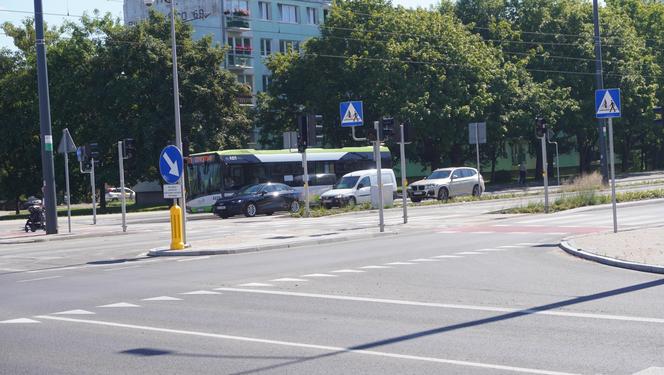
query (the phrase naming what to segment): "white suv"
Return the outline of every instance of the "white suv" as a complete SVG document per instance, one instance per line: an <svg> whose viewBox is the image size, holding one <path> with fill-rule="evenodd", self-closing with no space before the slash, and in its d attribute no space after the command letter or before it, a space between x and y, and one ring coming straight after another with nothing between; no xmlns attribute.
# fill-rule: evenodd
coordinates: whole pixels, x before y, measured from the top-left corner
<svg viewBox="0 0 664 375"><path fill-rule="evenodd" d="M119 201L121 198L121 188L109 188L106 193L105 197L106 201ZM125 199L131 200L135 199L135 193L132 189L125 188Z"/></svg>
<svg viewBox="0 0 664 375"><path fill-rule="evenodd" d="M478 173L476 169L465 167L449 168L437 169L428 177L422 180L414 182L408 186L408 195L413 202L417 202L427 198L435 198L439 200L446 200L451 197L465 195L480 196L485 189L484 180L480 174L478 182Z"/></svg>

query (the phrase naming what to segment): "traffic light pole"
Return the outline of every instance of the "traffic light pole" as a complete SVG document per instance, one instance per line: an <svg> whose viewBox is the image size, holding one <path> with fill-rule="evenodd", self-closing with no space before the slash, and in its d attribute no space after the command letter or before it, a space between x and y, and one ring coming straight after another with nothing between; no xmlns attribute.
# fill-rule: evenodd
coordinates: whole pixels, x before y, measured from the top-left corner
<svg viewBox="0 0 664 375"><path fill-rule="evenodd" d="M545 213L549 213L549 205L548 182L548 166L547 155L546 138L546 134L545 134L541 138L542 156L543 179L545 199L544 204L544 209Z"/></svg>
<svg viewBox="0 0 664 375"><path fill-rule="evenodd" d="M616 204L615 181L615 160L613 140L613 133L612 118L609 118L608 121L609 142L610 162L611 184L612 201L613 221L614 233L617 233L618 230L617 225L617 209Z"/></svg>
<svg viewBox="0 0 664 375"><path fill-rule="evenodd" d="M97 221L96 220L96 193L95 172L95 161L93 157L91 160L91 167L90 176L91 180L92 198L93 221L93 225L96 225Z"/></svg>
<svg viewBox="0 0 664 375"><path fill-rule="evenodd" d="M126 203L125 190L124 167L124 154L123 150L124 146L123 141L118 141L118 154L119 168L121 195L121 200L122 222L122 226L123 232L127 232L126 217Z"/></svg>
<svg viewBox="0 0 664 375"><path fill-rule="evenodd" d="M374 153L376 156L377 182L378 186L378 190L379 216L379 223L380 233L384 232L384 202L383 197L382 174L382 156L380 150L380 145L381 141L378 136L379 132L379 128L381 125L379 121L375 121L374 126L377 136L374 142Z"/></svg>
<svg viewBox="0 0 664 375"><path fill-rule="evenodd" d="M407 182L406 169L405 146L404 124L400 124L400 147L401 169L402 191L403 219L404 224L407 224L408 220L407 207Z"/></svg>
<svg viewBox="0 0 664 375"><path fill-rule="evenodd" d="M305 204L305 217L310 217L310 208L309 185L309 181L308 168L307 155L306 148L302 153L302 162L304 175L303 178L303 188Z"/></svg>
<svg viewBox="0 0 664 375"><path fill-rule="evenodd" d="M71 233L71 211L70 192L69 173L68 164L69 162L68 153L66 149L64 153L65 168L65 172L66 192L67 205L68 219L68 233Z"/></svg>
<svg viewBox="0 0 664 375"><path fill-rule="evenodd" d="M41 145L42 175L44 183L44 194L43 201L46 207L46 234L57 234L58 232L54 169L53 146L53 140L51 123L47 68L45 42L43 20L43 9L41 0L34 0L35 22L37 61L38 87L39 98Z"/></svg>
<svg viewBox="0 0 664 375"><path fill-rule="evenodd" d="M476 151L477 168L478 176L477 180L478 184L478 191L481 196L482 191L480 190L482 189L481 184L480 161L479 144L479 124L475 122L475 129Z"/></svg>

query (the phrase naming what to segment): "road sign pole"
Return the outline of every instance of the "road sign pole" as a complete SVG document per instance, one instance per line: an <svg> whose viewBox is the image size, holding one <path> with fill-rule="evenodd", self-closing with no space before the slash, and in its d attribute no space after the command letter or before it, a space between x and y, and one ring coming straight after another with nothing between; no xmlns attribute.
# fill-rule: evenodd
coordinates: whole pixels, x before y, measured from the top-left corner
<svg viewBox="0 0 664 375"><path fill-rule="evenodd" d="M65 168L65 173L66 195L67 204L68 222L68 233L71 233L71 213L70 190L69 176L68 161L68 152L64 152Z"/></svg>
<svg viewBox="0 0 664 375"><path fill-rule="evenodd" d="M612 200L613 222L614 233L617 233L618 230L617 225L617 211L616 204L615 181L615 160L613 138L613 133L612 118L608 119L609 144L610 162L611 184Z"/></svg>
<svg viewBox="0 0 664 375"><path fill-rule="evenodd" d="M309 181L308 168L307 155L306 148L302 154L302 162L304 174L303 179L303 188L305 203L305 217L310 217L310 208L309 185Z"/></svg>
<svg viewBox="0 0 664 375"><path fill-rule="evenodd" d="M594 31L595 53L596 79L597 89L599 90L604 88L603 83L603 75L601 39L599 20L599 11L598 0L593 0L593 11ZM607 163L606 140L606 128L604 119L599 119L599 133L600 155L600 167L604 182L608 179Z"/></svg>
<svg viewBox="0 0 664 375"><path fill-rule="evenodd" d="M404 124L400 124L400 147L401 169L402 190L403 220L404 224L407 224L408 220L407 207L407 177L406 168L405 145Z"/></svg>
<svg viewBox="0 0 664 375"><path fill-rule="evenodd" d="M549 213L549 207L548 184L548 163L547 159L546 140L546 134L541 138L542 156L543 179L545 199L544 205L544 209L545 213Z"/></svg>
<svg viewBox="0 0 664 375"><path fill-rule="evenodd" d="M124 167L123 142L124 141L118 141L118 150L119 172L120 177L121 197L122 224L123 233L127 231L126 218L126 203L125 190Z"/></svg>
<svg viewBox="0 0 664 375"><path fill-rule="evenodd" d="M91 160L91 172L90 176L91 180L92 198L93 220L93 225L96 225L96 195L95 174L95 161L93 157Z"/></svg>
<svg viewBox="0 0 664 375"><path fill-rule="evenodd" d="M481 195L481 180L480 163L479 142L480 141L479 136L479 124L475 122L475 130L476 138L475 136L476 144L476 156L477 160L478 182L478 190Z"/></svg>
<svg viewBox="0 0 664 375"><path fill-rule="evenodd" d="M380 149L381 140L377 138L374 144L374 154L376 158L377 180L378 188L379 218L379 224L380 232L384 232L384 208L382 180L382 157ZM374 126L377 136L379 133L379 128L380 124L379 120L374 122Z"/></svg>

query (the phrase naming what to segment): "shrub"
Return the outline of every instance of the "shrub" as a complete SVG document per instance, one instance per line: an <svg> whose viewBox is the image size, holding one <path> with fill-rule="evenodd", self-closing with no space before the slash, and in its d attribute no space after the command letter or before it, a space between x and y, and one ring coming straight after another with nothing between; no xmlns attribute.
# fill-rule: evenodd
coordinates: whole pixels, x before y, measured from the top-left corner
<svg viewBox="0 0 664 375"><path fill-rule="evenodd" d="M493 183L505 183L512 182L513 180L512 172L507 170L503 170L499 171L496 171L492 180L490 181Z"/></svg>

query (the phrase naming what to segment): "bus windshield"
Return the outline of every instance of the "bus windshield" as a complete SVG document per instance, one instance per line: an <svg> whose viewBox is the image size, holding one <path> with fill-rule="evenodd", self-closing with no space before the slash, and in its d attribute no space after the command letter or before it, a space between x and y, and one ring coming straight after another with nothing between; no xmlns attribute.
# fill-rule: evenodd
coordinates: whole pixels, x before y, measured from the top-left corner
<svg viewBox="0 0 664 375"><path fill-rule="evenodd" d="M357 182L359 178L359 176L348 176L346 177L342 177L339 182L335 187L337 189L350 189L354 187Z"/></svg>
<svg viewBox="0 0 664 375"><path fill-rule="evenodd" d="M187 194L189 197L194 198L207 195L218 194L221 190L221 163L218 161L205 161L207 162L192 165L188 164L188 178L189 186Z"/></svg>

